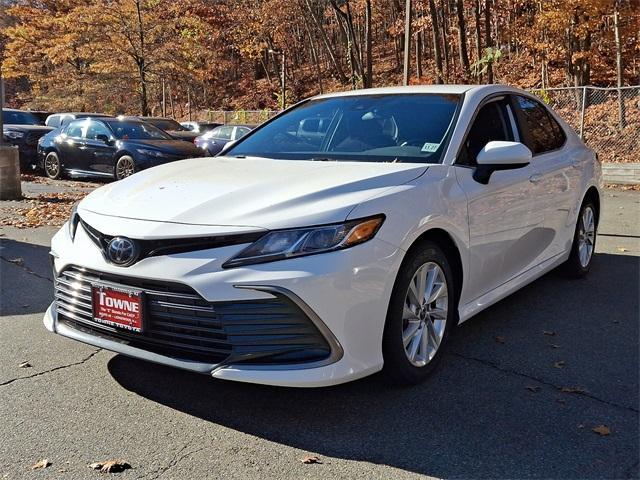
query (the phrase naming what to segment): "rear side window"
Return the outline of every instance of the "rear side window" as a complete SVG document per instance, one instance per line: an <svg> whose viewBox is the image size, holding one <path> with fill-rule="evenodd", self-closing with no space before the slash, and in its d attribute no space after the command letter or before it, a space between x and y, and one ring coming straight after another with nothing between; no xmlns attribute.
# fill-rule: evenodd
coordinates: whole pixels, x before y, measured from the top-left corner
<svg viewBox="0 0 640 480"><path fill-rule="evenodd" d="M216 129L215 129L212 136L215 138L227 140L231 140L234 127L230 126L223 126Z"/></svg>
<svg viewBox="0 0 640 480"><path fill-rule="evenodd" d="M561 148L566 141L566 137L562 128L541 103L532 99L520 96L516 96L516 102L520 112L519 118L521 131L524 142L534 155L543 153Z"/></svg>
<svg viewBox="0 0 640 480"><path fill-rule="evenodd" d="M87 124L83 121L78 120L80 121L74 121L69 124L66 130L66 134L68 137L81 138L82 136L82 131L83 127Z"/></svg>
<svg viewBox="0 0 640 480"><path fill-rule="evenodd" d="M46 121L46 125L51 127L55 127L56 128L60 126L60 116L58 115L53 115L49 117L48 117Z"/></svg>
<svg viewBox="0 0 640 480"><path fill-rule="evenodd" d="M507 104L505 100L500 100L491 102L481 107L475 118L466 138L460 155L457 162L460 165L473 166L477 165L476 158L479 152L491 141L514 141L513 132L507 110Z"/></svg>

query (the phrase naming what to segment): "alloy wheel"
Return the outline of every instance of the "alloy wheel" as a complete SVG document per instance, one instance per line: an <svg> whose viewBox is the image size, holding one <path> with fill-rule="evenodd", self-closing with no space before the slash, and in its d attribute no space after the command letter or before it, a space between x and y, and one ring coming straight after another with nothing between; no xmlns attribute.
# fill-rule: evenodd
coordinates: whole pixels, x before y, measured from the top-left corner
<svg viewBox="0 0 640 480"><path fill-rule="evenodd" d="M134 166L133 161L127 158L121 158L117 164L116 173L117 179L122 179L128 177L134 173Z"/></svg>
<svg viewBox="0 0 640 480"><path fill-rule="evenodd" d="M54 155L50 154L45 158L45 170L48 176L55 179L58 175L60 170L60 166L58 158Z"/></svg>
<svg viewBox="0 0 640 480"><path fill-rule="evenodd" d="M406 294L403 313L403 324L402 339L406 355L411 364L417 367L425 366L433 359L441 344L445 331L448 313L448 291L446 278L442 269L439 265L433 262L428 262L418 268L411 281Z"/></svg>
<svg viewBox="0 0 640 480"><path fill-rule="evenodd" d="M595 221L594 212L591 206L586 206L583 211L581 216L578 237L578 251L580 264L584 269L589 263L593 253L595 241Z"/></svg>

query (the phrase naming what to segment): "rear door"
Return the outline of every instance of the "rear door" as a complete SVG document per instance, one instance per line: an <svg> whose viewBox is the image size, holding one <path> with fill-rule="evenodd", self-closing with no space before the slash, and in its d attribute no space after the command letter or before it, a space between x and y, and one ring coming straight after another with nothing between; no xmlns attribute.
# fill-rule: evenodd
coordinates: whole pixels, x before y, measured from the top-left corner
<svg viewBox="0 0 640 480"><path fill-rule="evenodd" d="M87 121L79 120L68 123L61 141L58 145L58 151L61 163L68 169L80 170L84 169L84 142L83 133Z"/></svg>
<svg viewBox="0 0 640 480"><path fill-rule="evenodd" d="M572 154L565 146L567 139L562 128L543 104L539 101L530 97L516 95L513 102L523 142L529 147L533 154L532 165L535 171L535 198L544 214L544 227L548 235L548 242L541 261L567 251L573 238L574 228L573 211L575 207L579 190L581 164L576 152Z"/></svg>
<svg viewBox="0 0 640 480"><path fill-rule="evenodd" d="M505 95L491 98L479 108L468 131L455 164L458 181L467 196L468 208L470 250L469 276L465 287L471 298L475 299L503 284L534 265L539 253L539 246L543 225L543 214L536 209L532 197L534 190L529 178L534 174L531 166L494 172L486 185L473 180L473 174L477 165L476 156L489 141L520 141L509 97Z"/></svg>
<svg viewBox="0 0 640 480"><path fill-rule="evenodd" d="M116 151L116 147L104 141L105 136L108 140L113 137L112 132L101 121L91 120L87 126L85 134L85 160L86 164L85 169L100 174L113 174L115 164L114 157Z"/></svg>
<svg viewBox="0 0 640 480"><path fill-rule="evenodd" d="M209 153L213 155L219 153L228 142L232 140L234 128L233 126L220 126L213 130L212 135L209 141Z"/></svg>

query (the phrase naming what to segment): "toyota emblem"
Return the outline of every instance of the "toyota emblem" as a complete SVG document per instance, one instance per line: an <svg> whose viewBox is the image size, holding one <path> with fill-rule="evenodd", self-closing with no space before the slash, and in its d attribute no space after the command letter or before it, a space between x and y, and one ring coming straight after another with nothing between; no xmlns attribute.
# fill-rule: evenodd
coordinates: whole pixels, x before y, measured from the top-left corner
<svg viewBox="0 0 640 480"><path fill-rule="evenodd" d="M140 253L140 250L136 242L126 237L115 237L107 244L106 255L108 260L112 263L119 266L129 266L137 261Z"/></svg>

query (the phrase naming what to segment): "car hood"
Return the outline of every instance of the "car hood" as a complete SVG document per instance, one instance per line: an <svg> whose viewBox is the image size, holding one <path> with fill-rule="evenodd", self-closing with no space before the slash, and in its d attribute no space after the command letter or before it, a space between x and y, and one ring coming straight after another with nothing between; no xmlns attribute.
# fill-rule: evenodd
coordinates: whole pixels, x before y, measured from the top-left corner
<svg viewBox="0 0 640 480"><path fill-rule="evenodd" d="M178 140L158 140L160 139L136 140L131 139L124 141L127 146L142 147L148 148L174 154L187 155L201 155L201 151L196 147L193 144Z"/></svg>
<svg viewBox="0 0 640 480"><path fill-rule="evenodd" d="M249 227L272 229L337 222L345 220L354 207L392 187L409 182L424 173L427 167L423 164L344 162L299 161L246 158L217 157L184 160L155 167L98 189L86 197L79 206L80 215L84 210L103 215L141 220L199 225Z"/></svg>

